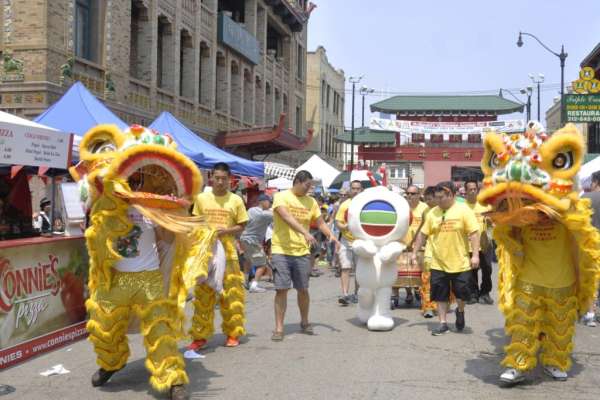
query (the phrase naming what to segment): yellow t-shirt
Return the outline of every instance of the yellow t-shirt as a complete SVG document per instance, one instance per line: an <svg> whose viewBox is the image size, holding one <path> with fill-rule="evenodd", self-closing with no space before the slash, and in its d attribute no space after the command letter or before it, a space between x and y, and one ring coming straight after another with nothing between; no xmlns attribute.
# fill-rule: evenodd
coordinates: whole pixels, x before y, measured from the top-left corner
<svg viewBox="0 0 600 400"><path fill-rule="evenodd" d="M286 223L276 211L279 206L285 206L289 212L304 228L308 230L312 221L316 221L321 214L318 204L314 198L307 196L296 196L290 189L282 192L275 194L273 203L274 217L274 222L271 245L272 254L282 254L292 256L302 256L310 254L310 246L301 233L297 232Z"/></svg>
<svg viewBox="0 0 600 400"><path fill-rule="evenodd" d="M545 220L535 225L527 226L522 229L522 233L524 252L524 266L518 275L518 279L525 282L548 288L561 288L571 286L576 280L571 249L570 238L564 225L552 220Z"/></svg>
<svg viewBox="0 0 600 400"><path fill-rule="evenodd" d="M479 231L481 235L480 238L480 249L486 249L488 244L487 241L487 225L486 220L483 214L484 213L491 210L491 206L484 206L477 202L473 203L465 202L466 205L474 212L476 217L479 224ZM470 242L469 244L469 250L470 248Z"/></svg>
<svg viewBox="0 0 600 400"><path fill-rule="evenodd" d="M347 217L346 213L351 203L351 199L346 199L340 206L335 216L335 220L347 224ZM345 229L341 231L342 237L350 243L352 243L355 239L349 229Z"/></svg>
<svg viewBox="0 0 600 400"><path fill-rule="evenodd" d="M431 261L430 268L450 273L457 273L470 270L469 249L469 235L479 230L479 225L475 215L472 210L463 203L459 203L455 202L454 205L444 212L440 207L433 208L427 215L423 226L421 232L427 236L427 241L431 249Z"/></svg>
<svg viewBox="0 0 600 400"><path fill-rule="evenodd" d="M193 213L195 215L205 217L207 223L210 227L215 229L220 228L230 228L236 225L244 223L248 221L248 215L242 199L237 195L230 192L222 196L216 196L211 192L205 192L197 195L194 202Z"/></svg>
<svg viewBox="0 0 600 400"><path fill-rule="evenodd" d="M411 210L412 218L412 222L409 228L407 233L402 242L408 245L410 244L416 234L418 229L421 224L422 219L424 213L428 208L427 204L423 202L419 202L415 208Z"/></svg>

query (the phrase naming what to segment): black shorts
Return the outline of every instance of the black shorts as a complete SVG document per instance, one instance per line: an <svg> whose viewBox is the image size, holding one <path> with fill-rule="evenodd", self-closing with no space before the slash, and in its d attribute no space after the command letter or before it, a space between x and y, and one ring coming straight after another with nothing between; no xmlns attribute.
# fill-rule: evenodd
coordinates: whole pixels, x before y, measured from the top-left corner
<svg viewBox="0 0 600 400"><path fill-rule="evenodd" d="M430 285L431 301L448 302L451 289L457 299L464 300L469 300L471 295L471 285L472 275L471 271L466 271L458 273L449 273L431 268Z"/></svg>

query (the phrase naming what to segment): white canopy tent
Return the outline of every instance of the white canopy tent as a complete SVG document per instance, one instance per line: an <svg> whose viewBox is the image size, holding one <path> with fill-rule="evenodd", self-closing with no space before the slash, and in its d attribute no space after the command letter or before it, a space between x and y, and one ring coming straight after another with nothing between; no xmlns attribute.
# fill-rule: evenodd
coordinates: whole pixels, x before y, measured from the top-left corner
<svg viewBox="0 0 600 400"><path fill-rule="evenodd" d="M591 177L593 173L600 170L600 157L597 157L585 163L580 169L578 176L579 175L580 184L581 188L590 188L591 184Z"/></svg>
<svg viewBox="0 0 600 400"><path fill-rule="evenodd" d="M268 181L267 186L268 188L272 188L280 190L284 190L289 189L293 186L293 181L289 179L282 177L274 179Z"/></svg>
<svg viewBox="0 0 600 400"><path fill-rule="evenodd" d="M341 172L316 155L313 155L303 164L296 169L296 172L303 170L310 172L315 180L320 180L325 188L328 188L334 180Z"/></svg>

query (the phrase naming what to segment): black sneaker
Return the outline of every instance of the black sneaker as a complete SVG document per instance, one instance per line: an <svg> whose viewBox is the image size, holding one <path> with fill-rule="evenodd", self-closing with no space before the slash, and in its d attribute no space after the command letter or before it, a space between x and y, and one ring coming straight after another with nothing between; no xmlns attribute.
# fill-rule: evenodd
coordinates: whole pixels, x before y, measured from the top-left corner
<svg viewBox="0 0 600 400"><path fill-rule="evenodd" d="M93 375L91 380L92 386L97 387L102 386L108 382L112 376L113 375L119 370L108 371L101 368L100 368Z"/></svg>
<svg viewBox="0 0 600 400"><path fill-rule="evenodd" d="M353 304L357 304L358 302L358 296L357 294L354 294L350 295L350 300Z"/></svg>
<svg viewBox="0 0 600 400"><path fill-rule="evenodd" d="M455 315L456 313L456 320L455 324L457 331L462 331L465 327L465 314L463 310L462 312L457 309Z"/></svg>
<svg viewBox="0 0 600 400"><path fill-rule="evenodd" d="M183 385L172 385L170 391L170 396L171 400L187 400L188 396L187 391Z"/></svg>
<svg viewBox="0 0 600 400"><path fill-rule="evenodd" d="M450 331L447 324L445 323L443 323L437 328L433 330L432 331L432 335L435 336L440 336L445 334L449 332Z"/></svg>
<svg viewBox="0 0 600 400"><path fill-rule="evenodd" d="M494 302L492 298L490 297L489 293L488 293L481 295L479 298L479 302L483 304L491 305L495 303Z"/></svg>
<svg viewBox="0 0 600 400"><path fill-rule="evenodd" d="M470 305L477 304L479 300L480 299L476 296L473 296L468 300L465 302Z"/></svg>
<svg viewBox="0 0 600 400"><path fill-rule="evenodd" d="M338 299L338 303L344 306L346 306L350 304L349 296L345 295L346 296L342 296Z"/></svg>

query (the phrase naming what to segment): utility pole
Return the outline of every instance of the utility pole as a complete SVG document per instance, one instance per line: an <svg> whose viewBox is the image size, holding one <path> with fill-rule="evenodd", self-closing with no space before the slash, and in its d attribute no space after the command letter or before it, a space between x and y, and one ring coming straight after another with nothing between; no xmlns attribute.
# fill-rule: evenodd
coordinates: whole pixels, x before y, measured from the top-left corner
<svg viewBox="0 0 600 400"><path fill-rule="evenodd" d="M349 77L349 82L352 83L352 96L351 119L351 146L350 169L350 173L354 168L354 152L355 130L354 120L355 116L355 90L356 84L360 82L363 76L357 77Z"/></svg>
<svg viewBox="0 0 600 400"><path fill-rule="evenodd" d="M537 119L540 123L541 121L541 90L540 92L541 85L544 81L544 75L540 72L537 77L532 74L528 74L533 83L537 85Z"/></svg>

